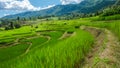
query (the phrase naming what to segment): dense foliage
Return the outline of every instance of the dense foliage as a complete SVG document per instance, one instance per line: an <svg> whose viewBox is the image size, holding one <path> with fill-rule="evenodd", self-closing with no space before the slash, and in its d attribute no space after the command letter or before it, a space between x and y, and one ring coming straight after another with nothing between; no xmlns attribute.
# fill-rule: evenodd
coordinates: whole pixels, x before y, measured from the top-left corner
<svg viewBox="0 0 120 68"><path fill-rule="evenodd" d="M109 16L117 14L120 14L120 6L113 6L108 8L104 10L103 11L102 17L103 16Z"/></svg>

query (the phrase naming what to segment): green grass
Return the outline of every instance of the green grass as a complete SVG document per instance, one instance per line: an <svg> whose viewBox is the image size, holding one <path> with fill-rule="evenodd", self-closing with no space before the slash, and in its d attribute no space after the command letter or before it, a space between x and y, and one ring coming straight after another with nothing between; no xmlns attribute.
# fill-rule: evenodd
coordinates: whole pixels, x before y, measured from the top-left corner
<svg viewBox="0 0 120 68"><path fill-rule="evenodd" d="M118 16L110 16L105 18L107 19L103 20L98 20L99 17L98 16L96 17L84 18L72 20L60 20L44 21L42 22L38 20L35 22L40 22L42 23L37 23L32 26L34 27L28 26L23 26L22 28L18 29L10 30L6 31L2 30L0 33L0 46L4 46L5 43L14 43L13 41L17 40L15 39L20 39L19 43L18 45L6 48L0 48L0 68L73 68L77 63L82 64L84 61L84 59L88 53L92 48L92 44L94 43L94 37L89 33L79 29L79 26L83 25L97 27L102 28L106 28L110 30L120 39L120 20L110 20ZM76 33L72 35L72 36L65 39L59 40L59 39L66 31L69 33ZM19 56L24 53L29 46L31 44L26 44L28 43L32 43L32 45L29 52L23 56ZM48 41L49 40L45 37L48 36L52 38ZM40 33L40 36L37 35L37 33ZM38 26L38 28L33 28L36 26ZM28 38L32 38L30 39L26 39ZM31 37L36 37L34 38ZM44 37L41 37L42 36Z"/></svg>
<svg viewBox="0 0 120 68"><path fill-rule="evenodd" d="M3 61L8 60L13 58L17 58L16 57L21 55L24 53L25 53L26 49L31 45L27 43L31 43L30 42L32 43L32 47L29 49L32 50L30 49L36 47L36 46L41 44L47 41L47 39L43 37L39 37L37 38L31 39L29 40L25 39L26 41L23 40L23 41L20 42L22 43L18 42L21 43L10 47L4 48L0 48L0 53L1 57L0 55L0 61ZM11 45L12 45L12 44L11 43ZM3 58L3 56L4 56L4 57Z"/></svg>
<svg viewBox="0 0 120 68"><path fill-rule="evenodd" d="M0 63L4 61L7 61L15 58L19 56L24 53L29 46L30 45L24 44L18 44L18 45L6 48L0 48Z"/></svg>
<svg viewBox="0 0 120 68"><path fill-rule="evenodd" d="M92 18L93 20L98 21L103 21L116 20L120 20L120 14L115 14L117 15L105 16L99 16Z"/></svg>
<svg viewBox="0 0 120 68"><path fill-rule="evenodd" d="M114 22L109 24L107 28L110 29L114 34L115 32L115 34L119 39L120 41L120 21L114 21Z"/></svg>
<svg viewBox="0 0 120 68"><path fill-rule="evenodd" d="M6 56L6 57L7 58L3 58L4 62L2 62L2 57L1 60L0 67L5 68L9 68L13 63L14 62L15 63L19 60L24 59L24 57L25 57L31 54L31 55L34 54L35 51L40 50L44 47L45 48L51 44L51 47L53 43L54 45L57 41L58 43L58 38L62 36L63 32L57 31L53 32L43 32L42 34L46 35L51 37L51 39L48 43L44 44L47 40L47 39L43 37L39 37L27 40L27 38L25 42L25 39L21 40L22 43L25 43L23 44L18 45L20 46L16 45L16 48L15 48L11 49L13 48L1 49L1 57ZM30 49L29 53L25 55L22 57L19 56L25 52L25 50L29 47L26 47L27 48L24 47L22 48L26 48L25 49L23 53L22 51L22 49L20 47L25 46L23 45L27 43L28 42L32 42L33 43L31 48ZM21 54L17 54L19 53L16 54L16 52L17 50L15 52L15 49L16 49L20 50L22 53ZM9 57L10 55L11 57L10 59ZM8 53L10 52L10 54ZM16 56L14 55L18 55ZM7 59L9 58L9 60ZM8 51L9 49L9 52ZM4 51L6 52L3 52ZM6 59L6 62L5 60Z"/></svg>
<svg viewBox="0 0 120 68"><path fill-rule="evenodd" d="M96 27L109 29L111 31L120 39L120 20L114 20L106 21L102 20L104 21L91 21L93 22L89 21L89 23L84 23L83 25L89 26L93 26Z"/></svg>
<svg viewBox="0 0 120 68"><path fill-rule="evenodd" d="M31 49L38 46L39 45L45 43L48 39L44 37L38 37L30 39L25 39L21 41L25 43L25 42L28 43L26 42L32 43L32 45L30 49Z"/></svg>
<svg viewBox="0 0 120 68"><path fill-rule="evenodd" d="M61 41L57 42L59 43L53 44L52 43L47 45L50 45L41 49L38 49L33 52L30 53L23 58L21 59L19 59L13 62L9 62L12 63L11 67L16 68L24 68L22 67L32 68L36 67L37 68L49 68L47 67L51 68L55 67L60 68L64 67L68 68L72 68L76 62L81 61L83 60L85 56L91 49L91 45L92 45L94 41L93 36L87 32L85 32L81 30L77 30L76 33L76 34L69 38L65 40ZM8 67L10 68L9 64L6 64L5 66L6 68ZM88 38L89 36L89 40ZM87 36L84 36L85 35ZM3 66L4 68L4 65ZM6 66L7 65L9 66Z"/></svg>

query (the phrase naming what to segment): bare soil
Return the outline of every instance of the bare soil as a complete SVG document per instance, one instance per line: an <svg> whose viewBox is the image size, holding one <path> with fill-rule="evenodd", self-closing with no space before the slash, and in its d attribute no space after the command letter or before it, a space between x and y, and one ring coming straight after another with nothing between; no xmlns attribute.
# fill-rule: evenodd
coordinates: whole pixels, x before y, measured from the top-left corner
<svg viewBox="0 0 120 68"><path fill-rule="evenodd" d="M73 35L74 33L75 32L71 33L66 32L58 39L60 40L65 39Z"/></svg>
<svg viewBox="0 0 120 68"><path fill-rule="evenodd" d="M96 40L94 44L92 49L86 57L83 63L77 63L77 66L74 68L119 68L120 66L120 60L119 62L120 58L119 60L120 56L120 52L119 54L120 50L117 48L120 48L120 45L118 40L116 36L110 31L106 29L104 29L92 27L81 26L81 30L82 29L89 32L94 36Z"/></svg>

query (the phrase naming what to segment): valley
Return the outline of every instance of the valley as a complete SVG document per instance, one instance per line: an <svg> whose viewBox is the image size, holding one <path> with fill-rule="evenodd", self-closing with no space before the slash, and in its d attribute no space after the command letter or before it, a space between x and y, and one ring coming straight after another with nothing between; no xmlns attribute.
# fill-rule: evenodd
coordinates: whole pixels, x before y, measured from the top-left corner
<svg viewBox="0 0 120 68"><path fill-rule="evenodd" d="M35 24L31 27L32 26L24 26L18 29L15 29L6 31L1 31L0 34L1 41L0 50L0 56L1 54L0 63L0 67L5 68L13 68L13 67L17 68L21 68L28 67L26 68L41 67L46 68L51 67L49 68L58 67L56 68L61 67L71 68L76 67L74 68L81 66L79 67L84 67L84 62L85 64L85 68L91 67L93 66L100 67L106 67L110 66L111 68L115 66L118 68L119 64L119 63L114 60L115 59L111 60L110 56L115 57L113 58L118 59L117 56L119 56L119 52L118 47L119 49L119 43L118 39L120 39L119 29L119 20L114 20L107 22L109 21L90 21L96 18L92 17L90 18L85 18L72 20L66 21L68 20L60 20L44 21L37 24ZM108 53L108 56L107 54L104 58L104 51ZM85 60L85 56L87 58L88 56L88 60ZM35 28L36 25L38 25L38 28ZM88 54L92 52L94 54ZM113 53L116 53L116 55L113 55ZM115 38L113 35L117 36ZM113 34L109 33L112 32L113 32ZM113 37L113 39L112 40L112 35ZM107 50L108 50L110 51L106 51ZM114 50L113 48L114 46Z"/></svg>
<svg viewBox="0 0 120 68"><path fill-rule="evenodd" d="M120 12L120 0L76 0L60 0L61 4L59 5L49 6L45 8L35 7L35 4L39 5L37 6L41 6L44 4L39 4L35 3L39 1L23 0L17 0L13 2L12 0L8 1L6 0L4 1L0 1L0 18L0 68L119 68L120 66ZM9 11L13 12L14 9L16 14L9 13L11 14L9 15L3 16L1 11ZM17 10L21 11L23 12L17 14ZM54 2L53 0L49 3ZM60 2L55 3L56 4Z"/></svg>

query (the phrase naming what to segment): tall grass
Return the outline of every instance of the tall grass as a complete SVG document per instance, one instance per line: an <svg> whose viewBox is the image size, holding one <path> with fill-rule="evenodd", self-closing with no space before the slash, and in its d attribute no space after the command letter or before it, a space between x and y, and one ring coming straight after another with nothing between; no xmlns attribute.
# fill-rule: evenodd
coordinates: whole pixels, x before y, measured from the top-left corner
<svg viewBox="0 0 120 68"><path fill-rule="evenodd" d="M54 44L58 42L59 41L58 38L64 33L62 32L58 31L60 32L57 31L53 32L44 32L40 34L46 35L51 37L51 39L48 43L44 44L46 42L42 42L46 40L46 38L42 37L32 38L34 39L30 38L32 39L26 39L19 41L22 43L24 43L24 44L19 44L19 47L17 44L15 47L3 49L1 47L1 50L4 50L2 51L1 52L1 56L0 57L2 57L0 60L1 60L0 63L0 68L10 68L8 67L14 68L15 66L14 67L13 63L17 63L17 62L25 57L29 56L27 55L32 55L33 53L33 56L35 51L40 50L44 47L45 48L50 45L52 46L52 44ZM24 53L29 46L31 44L27 44L26 43L33 43L31 49L30 47L30 51L28 53L21 57L20 55ZM21 51L22 46L25 46L28 45L23 52L22 49ZM19 52L19 51L23 53L18 54L20 53L16 53ZM23 45L25 44L26 44L27 45ZM6 52L2 52L4 51L5 51ZM8 57L11 56L10 58ZM9 50L6 50L7 49ZM3 57L4 56L6 57Z"/></svg>
<svg viewBox="0 0 120 68"><path fill-rule="evenodd" d="M120 14L116 15L108 16L99 17L98 20L119 20L120 18Z"/></svg>
<svg viewBox="0 0 120 68"><path fill-rule="evenodd" d="M82 64L82 61L87 53L89 52L94 41L93 36L87 32L81 31L83 30L78 30L74 35L67 39L62 41L57 42L59 43L54 44L50 43L48 47L45 47L41 49L37 49L36 51L32 52L21 59L19 59L13 62L10 61L11 64L12 62L11 66L10 64L0 64L1 67L4 68L73 68L76 62L81 61Z"/></svg>
<svg viewBox="0 0 120 68"><path fill-rule="evenodd" d="M39 45L45 43L48 39L44 37L35 37L37 38L25 39L21 41L25 43L32 43L32 45L30 49L31 49L38 46ZM29 45L30 45L31 44L29 44Z"/></svg>
<svg viewBox="0 0 120 68"><path fill-rule="evenodd" d="M54 30L49 32L44 31L41 34L45 36L50 36L51 38L48 43L44 44L42 44L46 39L44 38L42 39L38 37L38 38L28 40L22 42L29 42L33 43L33 45L31 49L31 52L30 52L22 57L16 58L12 60L10 60L4 62L0 61L0 68L73 68L77 63L77 62L81 63L84 62L84 59L87 53L91 50L94 40L93 36L89 33L81 30L78 30L74 29L74 26L86 25L93 26L97 27L106 28L110 30L118 36L120 40L120 21L94 21L88 20L92 18L85 18L87 19L82 19L66 21L59 21L57 22L59 23L54 23L58 21L54 21L53 25L45 23L41 26L42 27L35 30L37 31L46 30ZM70 37L66 39L62 40L57 40L62 36L63 32L63 31L74 32L75 30L75 33ZM6 54L9 51L11 50L7 50L6 49ZM16 48L12 49L11 52L16 50L14 49ZM32 50L32 48L36 47L34 50ZM64 22L68 24L64 25ZM13 33L13 31L10 31L10 33ZM0 55L2 58L3 56L4 55ZM30 30L29 30L30 32L32 31ZM21 33L23 33L22 30ZM5 36L0 36L3 37ZM36 46L41 46L39 47ZM1 32L0 34L2 34ZM7 58L5 59L7 60ZM57 31L58 30L60 31ZM42 42L39 42L40 41Z"/></svg>
<svg viewBox="0 0 120 68"><path fill-rule="evenodd" d="M47 41L47 39L43 37L37 37L39 38L29 39L30 40L25 39L25 42L24 40L20 40L23 41L18 43L19 44L15 44L17 45L11 44L11 47L1 48L0 49L0 62L5 61L7 61L15 58L23 54L30 45L30 44L27 43L32 43L32 45L30 49L36 47L36 46L41 44ZM12 46L13 45L15 46Z"/></svg>
<svg viewBox="0 0 120 68"><path fill-rule="evenodd" d="M110 23L107 28L111 30L111 31L115 33L116 37L117 35L120 41L120 21L115 21L117 22Z"/></svg>
<svg viewBox="0 0 120 68"><path fill-rule="evenodd" d="M0 63L2 63L2 62L10 60L15 58L19 56L25 52L25 50L30 46L26 44L18 44L15 46L4 48L0 48Z"/></svg>
<svg viewBox="0 0 120 68"><path fill-rule="evenodd" d="M102 28L106 28L110 30L120 39L120 20L112 20L114 21L108 20L110 21L92 21L95 23L90 23L84 25L99 27Z"/></svg>
<svg viewBox="0 0 120 68"><path fill-rule="evenodd" d="M103 21L116 20L120 20L120 14L115 14L117 15L105 16L100 16L92 17L91 20L98 21Z"/></svg>

